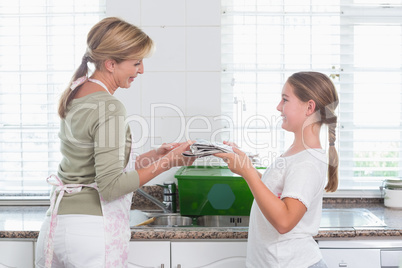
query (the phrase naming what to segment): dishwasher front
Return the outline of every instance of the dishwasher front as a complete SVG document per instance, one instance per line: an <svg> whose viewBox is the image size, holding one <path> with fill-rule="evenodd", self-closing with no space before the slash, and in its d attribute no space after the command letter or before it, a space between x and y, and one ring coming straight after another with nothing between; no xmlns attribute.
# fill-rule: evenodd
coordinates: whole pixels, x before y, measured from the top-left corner
<svg viewBox="0 0 402 268"><path fill-rule="evenodd" d="M321 240L317 241L321 250L323 257L329 268L339 268L337 267L346 268L402 268L402 239L383 239L379 240L358 238L360 239L354 239L340 240L336 239L330 240Z"/></svg>
<svg viewBox="0 0 402 268"><path fill-rule="evenodd" d="M380 258L381 256L381 268L402 268L402 248L396 248L394 249L381 249Z"/></svg>

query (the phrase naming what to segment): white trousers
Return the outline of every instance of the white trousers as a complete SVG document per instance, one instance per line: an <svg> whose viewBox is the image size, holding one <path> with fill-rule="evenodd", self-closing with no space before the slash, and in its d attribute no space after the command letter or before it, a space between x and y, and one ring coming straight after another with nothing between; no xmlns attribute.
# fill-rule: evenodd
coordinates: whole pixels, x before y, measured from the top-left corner
<svg viewBox="0 0 402 268"><path fill-rule="evenodd" d="M102 216L82 215L59 215L57 218L57 226L55 232L53 244L54 244L54 251L52 264L52 268L100 268L104 267L105 255L105 244L103 218ZM46 239L50 224L50 217L46 217L42 225L37 242L35 254L35 264L37 268L41 268L45 267Z"/></svg>

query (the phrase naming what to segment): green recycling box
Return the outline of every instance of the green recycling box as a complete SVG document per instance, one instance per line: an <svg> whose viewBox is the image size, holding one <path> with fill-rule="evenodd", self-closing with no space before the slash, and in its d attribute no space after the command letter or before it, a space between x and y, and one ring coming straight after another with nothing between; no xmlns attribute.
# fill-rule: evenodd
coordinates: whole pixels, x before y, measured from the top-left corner
<svg viewBox="0 0 402 268"><path fill-rule="evenodd" d="M251 206L254 198L245 180L238 175L233 173L225 166L191 166L187 167L182 167L175 173L178 183L180 214L193 216L210 215L223 215L246 216L250 215Z"/></svg>

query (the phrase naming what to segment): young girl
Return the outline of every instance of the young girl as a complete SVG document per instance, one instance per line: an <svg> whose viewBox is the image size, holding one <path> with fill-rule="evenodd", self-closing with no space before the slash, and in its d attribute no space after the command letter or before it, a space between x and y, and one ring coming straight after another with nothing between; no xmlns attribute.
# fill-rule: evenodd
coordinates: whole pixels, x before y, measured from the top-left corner
<svg viewBox="0 0 402 268"><path fill-rule="evenodd" d="M338 97L335 87L329 78L321 73L313 72L299 72L289 77L282 90L282 98L277 108L283 119L282 128L295 134L293 144L261 175L252 165L245 153L234 147L234 153L221 153L216 155L224 160L232 171L242 176L247 182L253 194L255 199L251 209L246 267L290 267L294 268L321 267L327 267L323 260L318 246L312 237L318 233L321 216L323 191L333 192L337 189L338 181L338 158L335 146L335 131L337 118L334 112L338 104ZM320 142L320 131L322 123L328 125L329 145L329 162ZM327 170L328 172L328 182L325 187Z"/></svg>

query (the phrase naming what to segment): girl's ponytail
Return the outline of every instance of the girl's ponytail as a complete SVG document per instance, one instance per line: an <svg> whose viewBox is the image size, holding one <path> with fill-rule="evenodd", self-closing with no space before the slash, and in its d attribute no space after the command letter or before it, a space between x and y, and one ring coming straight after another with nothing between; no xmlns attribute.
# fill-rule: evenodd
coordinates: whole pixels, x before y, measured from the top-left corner
<svg viewBox="0 0 402 268"><path fill-rule="evenodd" d="M335 86L328 76L318 72L300 72L292 74L287 80L293 87L295 95L302 101L306 102L310 100L314 100L316 104L316 111L319 111L320 117L319 125L326 124L328 127L329 148L328 153L328 182L324 189L328 192L333 192L337 190L338 186L338 167L339 163L338 154L335 145L336 135L337 117L335 111L339 103L338 95Z"/></svg>
<svg viewBox="0 0 402 268"><path fill-rule="evenodd" d="M325 189L327 192L334 192L337 190L338 184L338 168L339 162L338 155L337 151L335 147L335 141L336 137L335 133L336 123L330 123L332 124L328 124L329 146L328 153L329 160L328 158L328 181L326 186Z"/></svg>

